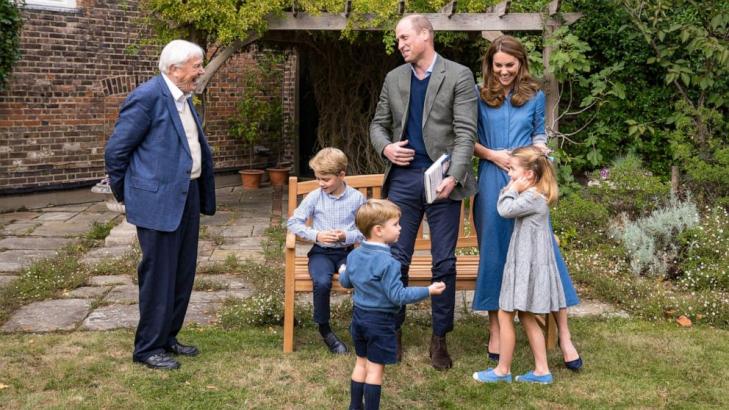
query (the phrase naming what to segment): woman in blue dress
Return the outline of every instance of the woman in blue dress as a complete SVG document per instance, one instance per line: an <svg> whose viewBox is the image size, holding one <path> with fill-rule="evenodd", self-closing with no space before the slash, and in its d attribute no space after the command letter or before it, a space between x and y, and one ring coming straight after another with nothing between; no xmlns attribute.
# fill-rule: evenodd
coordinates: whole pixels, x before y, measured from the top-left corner
<svg viewBox="0 0 729 410"><path fill-rule="evenodd" d="M499 341L499 327L497 317L503 269L513 226L513 220L503 218L498 214L496 205L500 190L508 183L509 154L512 149L533 144L548 154L547 141L544 124L545 97L538 83L529 76L527 55L521 43L513 37L504 35L494 40L484 58L482 69L484 77L479 99L478 138L475 148L475 155L479 158L478 175L479 192L474 203L474 218L479 240L480 258L479 270L472 309L489 311L489 339L488 350L490 359L498 361ZM567 322L567 309L561 309L556 316L559 333L559 341L566 367L576 371L582 366L582 362L572 342ZM555 242L555 255L568 307L578 304L579 300L558 247Z"/></svg>

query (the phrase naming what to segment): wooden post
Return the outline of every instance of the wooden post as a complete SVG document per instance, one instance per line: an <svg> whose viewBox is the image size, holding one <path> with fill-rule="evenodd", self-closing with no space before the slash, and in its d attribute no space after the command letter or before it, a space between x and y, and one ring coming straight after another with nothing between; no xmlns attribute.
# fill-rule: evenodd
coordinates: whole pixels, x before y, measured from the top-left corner
<svg viewBox="0 0 729 410"><path fill-rule="evenodd" d="M678 194L679 186L679 170L678 166L672 166L671 169L671 192L674 196Z"/></svg>
<svg viewBox="0 0 729 410"><path fill-rule="evenodd" d="M545 128L548 138L558 133L558 121L559 85L553 73L549 72L549 60L551 55L552 49L546 45L546 41L554 32L559 27L559 23L555 19L549 18L545 23L543 35L545 43L543 54L544 74L546 103L545 106ZM559 0L554 0L548 6L548 10L550 17L558 11L559 7Z"/></svg>
<svg viewBox="0 0 729 410"><path fill-rule="evenodd" d="M284 327L283 334L284 338L283 349L284 353L289 353L294 351L294 322L295 300L295 253L296 241L292 234L288 234L285 249L287 255L285 264L284 309ZM289 178L288 205L288 209L287 216L291 216L297 204L296 185L299 182L297 177L293 176Z"/></svg>

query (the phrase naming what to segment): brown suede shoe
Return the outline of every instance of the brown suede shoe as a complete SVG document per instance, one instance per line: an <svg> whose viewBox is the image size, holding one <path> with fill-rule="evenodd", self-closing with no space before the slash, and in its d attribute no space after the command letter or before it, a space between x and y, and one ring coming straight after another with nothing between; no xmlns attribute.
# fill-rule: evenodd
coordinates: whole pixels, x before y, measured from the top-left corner
<svg viewBox="0 0 729 410"><path fill-rule="evenodd" d="M397 347L396 356L396 360L399 364L402 360L403 355L402 340L402 331L403 330L399 329L396 332L396 339Z"/></svg>
<svg viewBox="0 0 729 410"><path fill-rule="evenodd" d="M433 335L431 339L430 350L430 356L433 367L438 370L446 370L452 367L452 360L447 350L446 340L445 336L441 337L439 336Z"/></svg>

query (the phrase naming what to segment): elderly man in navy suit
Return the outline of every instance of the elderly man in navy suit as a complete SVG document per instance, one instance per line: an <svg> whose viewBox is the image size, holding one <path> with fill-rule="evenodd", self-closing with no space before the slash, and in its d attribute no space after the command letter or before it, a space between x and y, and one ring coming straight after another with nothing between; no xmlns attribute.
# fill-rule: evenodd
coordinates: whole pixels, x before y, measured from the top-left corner
<svg viewBox="0 0 729 410"><path fill-rule="evenodd" d="M136 331L133 360L155 369L175 369L181 366L171 355L196 356L199 352L196 347L184 345L176 339L183 324L193 285L196 268L200 213L213 215L216 207L212 155L190 97L198 79L203 73L203 50L195 44L182 40L174 40L165 46L160 56L159 67L161 74L142 84L129 95L123 104L114 131L107 144L105 154L106 167L112 190L117 200L125 204L127 220L136 226L143 259L138 267L140 321Z"/></svg>

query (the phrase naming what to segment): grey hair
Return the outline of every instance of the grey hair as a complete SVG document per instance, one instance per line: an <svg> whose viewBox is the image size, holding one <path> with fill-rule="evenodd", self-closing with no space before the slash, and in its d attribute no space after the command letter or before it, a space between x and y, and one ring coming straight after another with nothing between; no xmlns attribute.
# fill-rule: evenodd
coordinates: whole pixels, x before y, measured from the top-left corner
<svg viewBox="0 0 729 410"><path fill-rule="evenodd" d="M159 68L161 72L167 74L171 66L181 65L188 61L190 58L195 57L203 58L203 49L196 44L185 40L178 39L170 42L164 47L160 55L159 64Z"/></svg>

